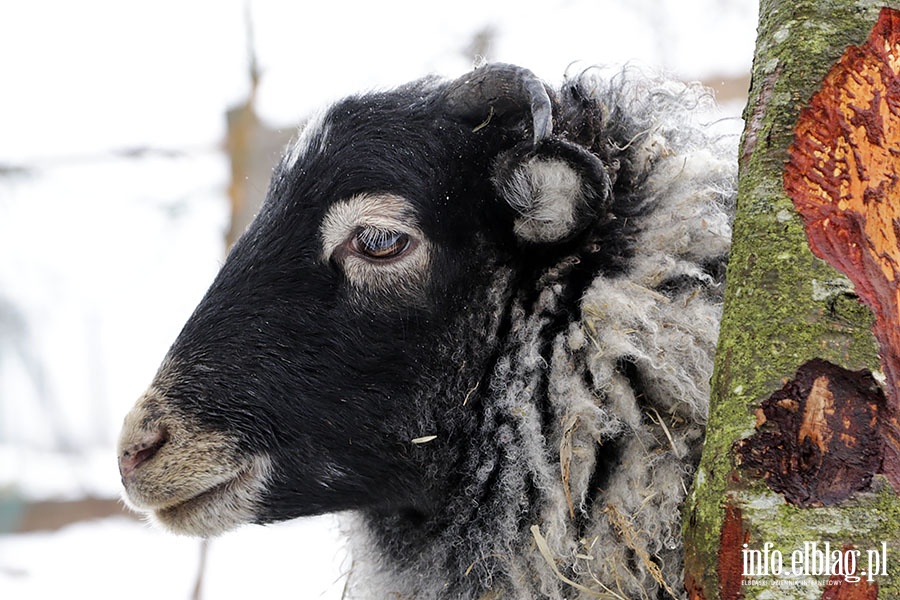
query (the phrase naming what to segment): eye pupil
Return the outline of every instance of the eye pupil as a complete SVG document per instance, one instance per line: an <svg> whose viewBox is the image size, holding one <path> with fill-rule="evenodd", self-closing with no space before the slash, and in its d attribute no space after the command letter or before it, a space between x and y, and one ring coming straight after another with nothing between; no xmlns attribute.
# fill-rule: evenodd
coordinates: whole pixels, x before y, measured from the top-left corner
<svg viewBox="0 0 900 600"><path fill-rule="evenodd" d="M410 236L401 232L388 231L375 228L362 228L357 232L352 241L352 246L354 251L370 259L383 260L400 256L410 245Z"/></svg>

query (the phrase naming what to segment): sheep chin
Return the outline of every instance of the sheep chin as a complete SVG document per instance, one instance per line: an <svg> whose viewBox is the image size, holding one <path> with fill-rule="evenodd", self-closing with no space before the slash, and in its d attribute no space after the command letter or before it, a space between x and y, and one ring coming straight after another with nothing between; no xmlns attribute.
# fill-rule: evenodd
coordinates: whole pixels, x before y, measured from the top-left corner
<svg viewBox="0 0 900 600"><path fill-rule="evenodd" d="M272 468L270 458L265 455L259 455L247 461L230 479L216 483L193 497L162 507L146 511L150 521L176 534L199 537L213 537L256 520L258 503L265 490Z"/></svg>

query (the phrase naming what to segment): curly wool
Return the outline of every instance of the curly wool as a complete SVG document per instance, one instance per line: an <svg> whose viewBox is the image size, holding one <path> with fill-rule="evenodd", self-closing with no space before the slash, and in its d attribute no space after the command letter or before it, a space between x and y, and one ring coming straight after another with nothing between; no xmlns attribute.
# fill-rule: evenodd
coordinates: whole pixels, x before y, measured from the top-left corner
<svg viewBox="0 0 900 600"><path fill-rule="evenodd" d="M540 293L494 297L489 327L495 327L504 309L510 310L512 326L482 394L483 412L480 438L471 440L465 480L442 519L407 534L423 537L414 559L384 547L384 528L363 517L349 517L354 563L350 586L353 595L376 598L592 598L606 591L631 600L684 596L680 509L697 463L702 442L717 333L736 179L735 143L701 122L714 109L710 94L701 88L624 72L608 79L587 73L563 84L562 97L574 90L591 98L601 109L604 129L597 137L606 140L624 166L615 190L637 206L629 224L633 250L621 272L595 275L572 311L570 280L580 261L575 255L563 259L540 274ZM498 291L509 282L509 273L495 273Z"/></svg>

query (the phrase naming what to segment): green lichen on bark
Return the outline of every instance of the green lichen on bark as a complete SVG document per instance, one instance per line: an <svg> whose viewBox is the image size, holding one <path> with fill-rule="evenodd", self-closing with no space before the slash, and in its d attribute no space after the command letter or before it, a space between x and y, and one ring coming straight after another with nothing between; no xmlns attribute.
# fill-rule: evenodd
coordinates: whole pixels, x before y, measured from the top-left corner
<svg viewBox="0 0 900 600"><path fill-rule="evenodd" d="M884 3L858 1L762 0L757 45L740 162L738 205L717 360L709 422L701 466L685 512L686 568L702 586L706 600L719 597L716 572L725 498L730 496L740 500L772 494L761 481L751 482L734 477L732 443L752 433L755 421L754 410L807 360L820 357L850 369L879 369L878 348L871 332L872 314L854 298L849 280L810 253L803 226L781 184L783 169L799 113L848 46L864 44ZM752 511L744 515L752 538L788 544L796 537L815 535L817 525L795 516L816 514L817 509L793 509L785 504L781 517L772 521ZM881 513L900 531L900 512L896 496L890 491L878 496ZM895 590L898 585L894 578L878 584ZM751 588L745 597L757 597Z"/></svg>
<svg viewBox="0 0 900 600"><path fill-rule="evenodd" d="M791 568L787 557L814 541L821 550L827 541L832 551L853 545L860 553L861 560L856 569L856 575L868 570L865 559L869 551L882 551L882 542L886 543L888 576L878 574L872 578L879 585L879 598L900 598L900 583L891 573L900 554L900 541L897 536L897 524L900 520L900 504L893 489L881 479L871 492L857 495L839 506L816 508L799 508L785 503L780 495L767 490L739 492L735 494L743 510L744 520L753 524L753 532L761 540L773 542L773 549L781 552L785 558L785 568ZM777 588L777 598L821 598L821 592L805 583L810 579L828 579L811 573L812 577L796 577L802 583L794 588ZM744 590L746 600L763 596L763 592L773 592L772 588L764 587L757 589L750 587Z"/></svg>

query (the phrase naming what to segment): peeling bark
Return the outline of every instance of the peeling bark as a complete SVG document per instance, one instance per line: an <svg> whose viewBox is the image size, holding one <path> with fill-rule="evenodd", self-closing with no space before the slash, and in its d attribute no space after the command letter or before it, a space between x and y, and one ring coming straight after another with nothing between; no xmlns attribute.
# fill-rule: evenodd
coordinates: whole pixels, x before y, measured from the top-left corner
<svg viewBox="0 0 900 600"><path fill-rule="evenodd" d="M891 410L882 420L896 431L900 386L900 12L885 7L865 45L850 47L828 74L821 89L801 112L784 177L785 186L804 222L811 251L850 278L861 299L875 314L874 334L878 340ZM889 442L885 469L895 488L900 490L900 450Z"/></svg>
<svg viewBox="0 0 900 600"><path fill-rule="evenodd" d="M900 481L898 410L900 266L900 96L900 19L894 11L881 12L882 4L866 0L763 0L745 131L741 150L738 204L708 428L701 463L685 510L685 584L691 599L818 598L833 600L900 598L900 500L894 486ZM748 575L745 550L756 560L789 557L813 544L856 550L864 558L871 549L884 548L890 567L885 573L859 578L832 573L811 573L807 581L777 569Z"/></svg>
<svg viewBox="0 0 900 600"><path fill-rule="evenodd" d="M743 567L742 552L744 545L749 542L749 532L745 531L740 508L729 502L725 508L725 517L721 531L717 573L721 584L721 595L724 600L737 600L744 597L742 591Z"/></svg>
<svg viewBox="0 0 900 600"><path fill-rule="evenodd" d="M865 581L855 583L846 581L846 576L842 575L833 575L828 580L828 584L820 600L878 600L878 587L877 583ZM852 551L853 547L845 546L842 552Z"/></svg>
<svg viewBox="0 0 900 600"><path fill-rule="evenodd" d="M868 370L850 371L816 358L802 365L793 379L766 400L757 411L756 434L737 442L735 449L739 465L750 477L764 480L770 489L783 495L786 501L799 507L828 506L841 503L857 492L868 489L882 462L884 442L879 425L886 412L886 398Z"/></svg>

